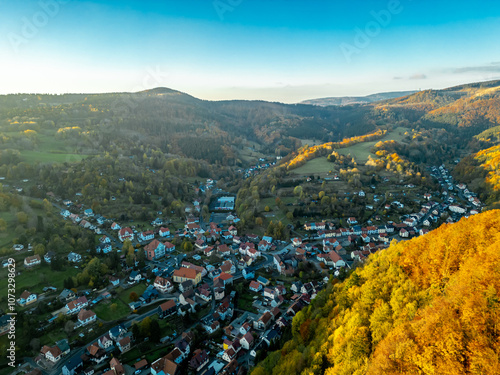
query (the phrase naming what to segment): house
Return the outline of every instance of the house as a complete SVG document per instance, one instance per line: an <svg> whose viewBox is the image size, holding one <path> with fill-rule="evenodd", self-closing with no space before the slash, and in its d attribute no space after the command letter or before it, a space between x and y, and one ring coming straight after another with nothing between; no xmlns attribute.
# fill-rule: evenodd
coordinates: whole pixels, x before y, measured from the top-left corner
<svg viewBox="0 0 500 375"><path fill-rule="evenodd" d="M231 260L228 260L224 262L220 267L221 272L232 274L236 273L236 267L232 262Z"/></svg>
<svg viewBox="0 0 500 375"><path fill-rule="evenodd" d="M228 228L228 232L233 236L237 236L238 232L237 234L237 228L232 225Z"/></svg>
<svg viewBox="0 0 500 375"><path fill-rule="evenodd" d="M155 289L154 285L149 285L141 296L139 300L145 304L146 304L151 302L159 297L159 293L158 290Z"/></svg>
<svg viewBox="0 0 500 375"><path fill-rule="evenodd" d="M118 286L120 283L120 279L114 276L110 276L109 279L110 283L114 286Z"/></svg>
<svg viewBox="0 0 500 375"><path fill-rule="evenodd" d="M79 373L82 368L83 364L82 360L80 356L74 356L71 360L66 363L62 368L62 375L74 375Z"/></svg>
<svg viewBox="0 0 500 375"><path fill-rule="evenodd" d="M338 267L336 268L343 267L346 265L342 258L334 251L332 250L326 254L322 254L320 255L324 257L323 260L327 266L331 266ZM318 257L320 256L319 254Z"/></svg>
<svg viewBox="0 0 500 375"><path fill-rule="evenodd" d="M132 271L129 276L129 283L138 282L142 279L142 275L137 271Z"/></svg>
<svg viewBox="0 0 500 375"><path fill-rule="evenodd" d="M208 334L211 334L217 331L220 327L220 325L219 321L214 321L210 324L208 324L204 326L204 327Z"/></svg>
<svg viewBox="0 0 500 375"><path fill-rule="evenodd" d="M312 223L308 223L304 224L304 229L308 231L313 230L319 231L320 230L324 230L326 229L326 225L325 222L316 222Z"/></svg>
<svg viewBox="0 0 500 375"><path fill-rule="evenodd" d="M79 312L82 309L88 306L88 302L86 297L82 296L66 304L65 309L66 307L66 314L75 314Z"/></svg>
<svg viewBox="0 0 500 375"><path fill-rule="evenodd" d="M181 268L174 271L173 276L173 281L176 283L181 283L187 280L188 280L192 281L194 285L198 285L201 280L201 273L196 271L196 270L191 268L181 267Z"/></svg>
<svg viewBox="0 0 500 375"><path fill-rule="evenodd" d="M131 346L131 340L130 336L126 336L118 341L117 345L121 353L124 353L130 350Z"/></svg>
<svg viewBox="0 0 500 375"><path fill-rule="evenodd" d="M112 358L110 362L110 366L111 370L109 371L107 371L111 373L108 375L123 375L125 374L125 370L123 366L120 362L115 356L114 358ZM104 373L107 374L107 373L108 372Z"/></svg>
<svg viewBox="0 0 500 375"><path fill-rule="evenodd" d="M199 372L209 361L209 357L207 352L204 350L198 349L194 351L193 356L189 362L189 369L190 369L195 372Z"/></svg>
<svg viewBox="0 0 500 375"><path fill-rule="evenodd" d="M40 353L49 361L53 363L54 363L58 362L61 358L62 357L62 353L58 346L56 345L52 347L50 347L46 345L44 345L41 350Z"/></svg>
<svg viewBox="0 0 500 375"><path fill-rule="evenodd" d="M76 295L72 290L68 289L65 289L59 294L58 299L64 302L70 301L76 297Z"/></svg>
<svg viewBox="0 0 500 375"><path fill-rule="evenodd" d="M45 262L50 264L53 259L55 258L56 254L55 252L51 251L47 252L44 256L44 258Z"/></svg>
<svg viewBox="0 0 500 375"><path fill-rule="evenodd" d="M216 278L223 281L224 285L225 286L231 284L232 284L234 279L232 275L224 272L223 272Z"/></svg>
<svg viewBox="0 0 500 375"><path fill-rule="evenodd" d="M145 231L140 233L138 236L138 240L142 242L149 241L154 239L154 232L151 230L147 231Z"/></svg>
<svg viewBox="0 0 500 375"><path fill-rule="evenodd" d="M111 243L111 239L108 236L104 235L100 237L99 240L100 243Z"/></svg>
<svg viewBox="0 0 500 375"><path fill-rule="evenodd" d="M172 292L174 288L173 284L170 279L161 277L162 276L157 276L154 282L154 286L159 292L164 293L168 293Z"/></svg>
<svg viewBox="0 0 500 375"><path fill-rule="evenodd" d="M37 294L33 293L28 292L30 291L25 290L21 295L17 302L20 306L24 306L28 305L37 301Z"/></svg>
<svg viewBox="0 0 500 375"><path fill-rule="evenodd" d="M207 302L211 301L212 299L211 291L209 286L208 284L204 284L197 288L196 292L195 290L195 295L201 299Z"/></svg>
<svg viewBox="0 0 500 375"><path fill-rule="evenodd" d="M270 282L265 278L261 276L260 275L257 279L257 282L261 283L264 286L268 286Z"/></svg>
<svg viewBox="0 0 500 375"><path fill-rule="evenodd" d="M225 294L225 289L222 287L216 287L218 288L214 288L214 297L216 301L222 300L224 298Z"/></svg>
<svg viewBox="0 0 500 375"><path fill-rule="evenodd" d="M127 332L125 328L122 324L120 324L110 329L108 333L110 338L115 341L117 341L123 337L126 333Z"/></svg>
<svg viewBox="0 0 500 375"><path fill-rule="evenodd" d="M249 289L254 292L259 292L263 288L262 284L256 281L253 280L250 282Z"/></svg>
<svg viewBox="0 0 500 375"><path fill-rule="evenodd" d="M165 245L157 240L155 238L154 240L144 247L145 255L146 253L146 258L151 261L151 260L155 260L161 258L165 256Z"/></svg>
<svg viewBox="0 0 500 375"><path fill-rule="evenodd" d="M246 322L240 327L239 332L239 334L244 335L251 330L251 325L247 322Z"/></svg>
<svg viewBox="0 0 500 375"><path fill-rule="evenodd" d="M119 230L118 235L120 241L123 242L127 239L129 240L133 240L134 236L133 230L131 228L127 227Z"/></svg>
<svg viewBox="0 0 500 375"><path fill-rule="evenodd" d="M207 275L207 271L204 267L198 266L189 262L183 261L181 264L182 267L190 268L195 270L200 273L201 273L201 276L204 277Z"/></svg>
<svg viewBox="0 0 500 375"><path fill-rule="evenodd" d="M255 272L249 269L250 268L245 268L242 270L242 274L245 279L245 280L252 279L255 277Z"/></svg>
<svg viewBox="0 0 500 375"><path fill-rule="evenodd" d="M112 245L109 243L101 243L96 246L96 251L97 253L101 253L106 254L112 251Z"/></svg>
<svg viewBox="0 0 500 375"><path fill-rule="evenodd" d="M150 366L148 366L148 362L146 359L142 359L134 364L135 373L137 374L145 370Z"/></svg>
<svg viewBox="0 0 500 375"><path fill-rule="evenodd" d="M63 339L56 342L57 347L60 349L63 356L68 355L71 350L70 346L69 348L69 343L67 339Z"/></svg>
<svg viewBox="0 0 500 375"><path fill-rule="evenodd" d="M271 248L271 244L265 241L266 240L262 240L258 243L258 247L259 251L267 251Z"/></svg>
<svg viewBox="0 0 500 375"><path fill-rule="evenodd" d="M162 319L171 315L175 314L177 311L177 306L175 301L174 300L170 300L158 306L157 312L160 319Z"/></svg>
<svg viewBox="0 0 500 375"><path fill-rule="evenodd" d="M275 295L275 291L273 289L269 288L264 288L264 294L263 294L265 298L268 298L273 299Z"/></svg>
<svg viewBox="0 0 500 375"><path fill-rule="evenodd" d="M88 355L88 359L98 365L104 362L108 357L108 355L105 350L99 347L97 343L94 343L86 348L87 350Z"/></svg>
<svg viewBox="0 0 500 375"><path fill-rule="evenodd" d="M174 251L175 249L175 245L169 242L165 242L163 243L165 247L165 251L170 253Z"/></svg>
<svg viewBox="0 0 500 375"><path fill-rule="evenodd" d="M302 239L298 237L296 237L292 239L292 242L293 246L298 247L302 245Z"/></svg>
<svg viewBox="0 0 500 375"><path fill-rule="evenodd" d="M159 236L163 238L164 237L169 237L170 235L170 229L168 228L161 227L159 231Z"/></svg>
<svg viewBox="0 0 500 375"><path fill-rule="evenodd" d="M81 255L74 252L70 252L67 257L68 261L72 263L76 263L80 262L82 258Z"/></svg>
<svg viewBox="0 0 500 375"><path fill-rule="evenodd" d="M84 215L88 217L90 217L94 216L93 210L89 208L89 209L84 210Z"/></svg>
<svg viewBox="0 0 500 375"><path fill-rule="evenodd" d="M219 245L217 249L217 255L220 257L225 257L230 255L231 254L231 250L230 249L226 244L221 244L223 245Z"/></svg>
<svg viewBox="0 0 500 375"><path fill-rule="evenodd" d="M111 226L111 229L114 230L119 230L121 229L120 225L119 225L115 222L113 222Z"/></svg>
<svg viewBox="0 0 500 375"><path fill-rule="evenodd" d="M240 340L240 343L243 349L250 350L250 349L253 345L255 340L251 332L247 332Z"/></svg>
<svg viewBox="0 0 500 375"><path fill-rule="evenodd" d="M261 315L257 321L254 321L254 329L263 330L267 329L271 322L272 316L271 312L267 311Z"/></svg>
<svg viewBox="0 0 500 375"><path fill-rule="evenodd" d="M186 305L190 304L190 301L188 300L193 300L195 297L195 293L193 289L191 288L187 289L179 296L179 303L183 304L181 305Z"/></svg>
<svg viewBox="0 0 500 375"><path fill-rule="evenodd" d="M179 371L178 364L168 358L168 353L167 355L159 359L152 363L151 367L151 371L150 369L152 375L177 375L178 371Z"/></svg>
<svg viewBox="0 0 500 375"><path fill-rule="evenodd" d="M96 314L93 312L89 310L81 309L78 314L78 315L77 319L81 326L84 326L91 323L96 321Z"/></svg>
<svg viewBox="0 0 500 375"><path fill-rule="evenodd" d="M113 341L110 337L109 334L106 334L98 339L98 344L101 348L106 349L107 349L113 345Z"/></svg>
<svg viewBox="0 0 500 375"><path fill-rule="evenodd" d="M41 259L39 255L38 254L33 256L27 257L24 260L24 265L27 267L33 267L41 264Z"/></svg>
<svg viewBox="0 0 500 375"><path fill-rule="evenodd" d="M351 225L357 224L358 223L355 217L350 217L347 219L347 223Z"/></svg>

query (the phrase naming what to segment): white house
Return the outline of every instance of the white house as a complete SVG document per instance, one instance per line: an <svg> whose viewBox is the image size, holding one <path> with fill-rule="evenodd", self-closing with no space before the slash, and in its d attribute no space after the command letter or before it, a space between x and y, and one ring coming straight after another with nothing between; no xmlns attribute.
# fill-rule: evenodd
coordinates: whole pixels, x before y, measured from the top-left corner
<svg viewBox="0 0 500 375"><path fill-rule="evenodd" d="M17 301L20 306L25 306L30 304L36 302L37 298L37 294L33 293L28 292L30 291L25 290Z"/></svg>
<svg viewBox="0 0 500 375"><path fill-rule="evenodd" d="M96 321L96 315L93 311L82 309L81 309L78 314L78 321L82 327L83 326L84 326L91 323Z"/></svg>
<svg viewBox="0 0 500 375"><path fill-rule="evenodd" d="M81 261L81 255L73 252L70 252L67 257L69 262L71 262L76 263Z"/></svg>
<svg viewBox="0 0 500 375"><path fill-rule="evenodd" d="M33 267L41 264L41 259L39 255L38 254L33 256L27 257L24 260L24 265L27 267Z"/></svg>

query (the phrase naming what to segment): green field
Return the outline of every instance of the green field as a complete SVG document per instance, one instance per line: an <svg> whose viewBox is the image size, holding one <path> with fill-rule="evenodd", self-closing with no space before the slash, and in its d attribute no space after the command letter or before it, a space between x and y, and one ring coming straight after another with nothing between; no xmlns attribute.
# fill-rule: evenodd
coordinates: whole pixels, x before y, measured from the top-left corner
<svg viewBox="0 0 500 375"><path fill-rule="evenodd" d="M57 139L55 135L55 131L43 131L36 134L37 145L35 150L19 150L23 161L30 163L39 162L45 163L46 162L55 162L59 163L70 162L78 162L88 156L88 155L79 154L73 147L67 145L67 141L65 140ZM18 136L20 133L12 132L8 132L4 134Z"/></svg>
<svg viewBox="0 0 500 375"><path fill-rule="evenodd" d="M404 137L404 133L409 130L406 128L398 127L387 134L379 140L359 143L345 148L335 150L340 154L345 155L351 154L350 155L355 158L357 163L362 164L366 163L369 155L374 156L371 151L375 144L381 141L394 140L400 143ZM318 157L320 158L313 159L309 161L301 167L291 170L291 173L302 175L317 174L325 174L334 169L334 164L327 161L326 157Z"/></svg>
<svg viewBox="0 0 500 375"><path fill-rule="evenodd" d="M42 263L42 265L30 270L26 270L23 265L18 263L16 266L16 270L22 274L15 277L16 284L16 297L17 299L24 290L29 290L30 292L41 293L44 287L49 286L56 287L59 292L63 289L64 278L65 279L71 276L75 276L80 271L72 267L68 267L63 271L52 271L48 265ZM0 286L0 296L2 297L7 296L7 283L2 283ZM0 271L0 279L5 279L7 274L7 268L5 268Z"/></svg>
<svg viewBox="0 0 500 375"><path fill-rule="evenodd" d="M321 174L326 174L330 171L335 170L335 164L330 162L324 157L318 157L320 158L313 159L309 161L305 164L298 168L291 170L290 173L302 175Z"/></svg>
<svg viewBox="0 0 500 375"><path fill-rule="evenodd" d="M345 155L349 154L354 157L357 163L366 163L369 155L374 156L371 152L371 150L378 142L382 141L394 140L400 143L404 137L404 133L409 130L406 128L399 127L389 132L380 139L375 141L365 142L359 143L352 146L347 147L336 150L339 154Z"/></svg>
<svg viewBox="0 0 500 375"><path fill-rule="evenodd" d="M127 304L131 302L129 298L130 293L135 292L139 297L143 294L146 289L146 285L142 283L138 284L133 286L133 287L126 289L118 289L118 296L123 302Z"/></svg>
<svg viewBox="0 0 500 375"><path fill-rule="evenodd" d="M95 306L94 311L99 319L106 321L111 321L120 319L125 317L129 315L131 311L129 306L119 299L112 299L110 300L101 302ZM117 305L116 310L112 310L111 307L112 303Z"/></svg>

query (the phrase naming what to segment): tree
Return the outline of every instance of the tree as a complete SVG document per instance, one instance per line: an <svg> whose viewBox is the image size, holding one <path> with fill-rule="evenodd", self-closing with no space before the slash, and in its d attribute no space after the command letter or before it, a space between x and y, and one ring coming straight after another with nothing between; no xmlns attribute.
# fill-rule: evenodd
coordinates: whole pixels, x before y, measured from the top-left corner
<svg viewBox="0 0 500 375"><path fill-rule="evenodd" d="M137 302L139 299L139 297L137 293L133 291L129 295L129 300L133 302Z"/></svg>
<svg viewBox="0 0 500 375"><path fill-rule="evenodd" d="M72 321L70 320L65 323L64 330L68 336L69 336L74 329L75 323Z"/></svg>
<svg viewBox="0 0 500 375"><path fill-rule="evenodd" d="M293 193L297 196L301 196L303 194L303 190L302 186L299 185L295 187Z"/></svg>
<svg viewBox="0 0 500 375"><path fill-rule="evenodd" d="M266 211L264 212L269 212L270 211L270 207L266 205L264 210Z"/></svg>
<svg viewBox="0 0 500 375"><path fill-rule="evenodd" d="M30 345L33 351L33 352L38 353L41 347L41 344L39 339L38 338L34 338L30 341Z"/></svg>
<svg viewBox="0 0 500 375"><path fill-rule="evenodd" d="M141 334L143 337L150 337L151 335L151 327L152 329L151 323L152 321L150 317L145 317L140 324L140 328Z"/></svg>
<svg viewBox="0 0 500 375"><path fill-rule="evenodd" d="M42 258L45 253L45 246L42 244L36 244L33 249L35 254L39 255Z"/></svg>
<svg viewBox="0 0 500 375"><path fill-rule="evenodd" d="M160 326L158 320L154 319L151 322L150 328L151 332L150 339L151 341L156 343L160 342L161 336L161 331Z"/></svg>

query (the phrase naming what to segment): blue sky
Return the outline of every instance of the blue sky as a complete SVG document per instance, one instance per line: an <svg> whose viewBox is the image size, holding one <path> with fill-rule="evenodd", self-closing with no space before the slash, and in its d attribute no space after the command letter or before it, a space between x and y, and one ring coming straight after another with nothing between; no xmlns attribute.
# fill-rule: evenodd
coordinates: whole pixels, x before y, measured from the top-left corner
<svg viewBox="0 0 500 375"><path fill-rule="evenodd" d="M442 88L468 82L500 79L500 4L496 1L430 1L426 0L344 1L260 0L102 1L47 0L0 1L0 93L35 92L49 93L137 91L163 85L205 99L259 99L288 102L326 96L367 95L375 92Z"/></svg>

